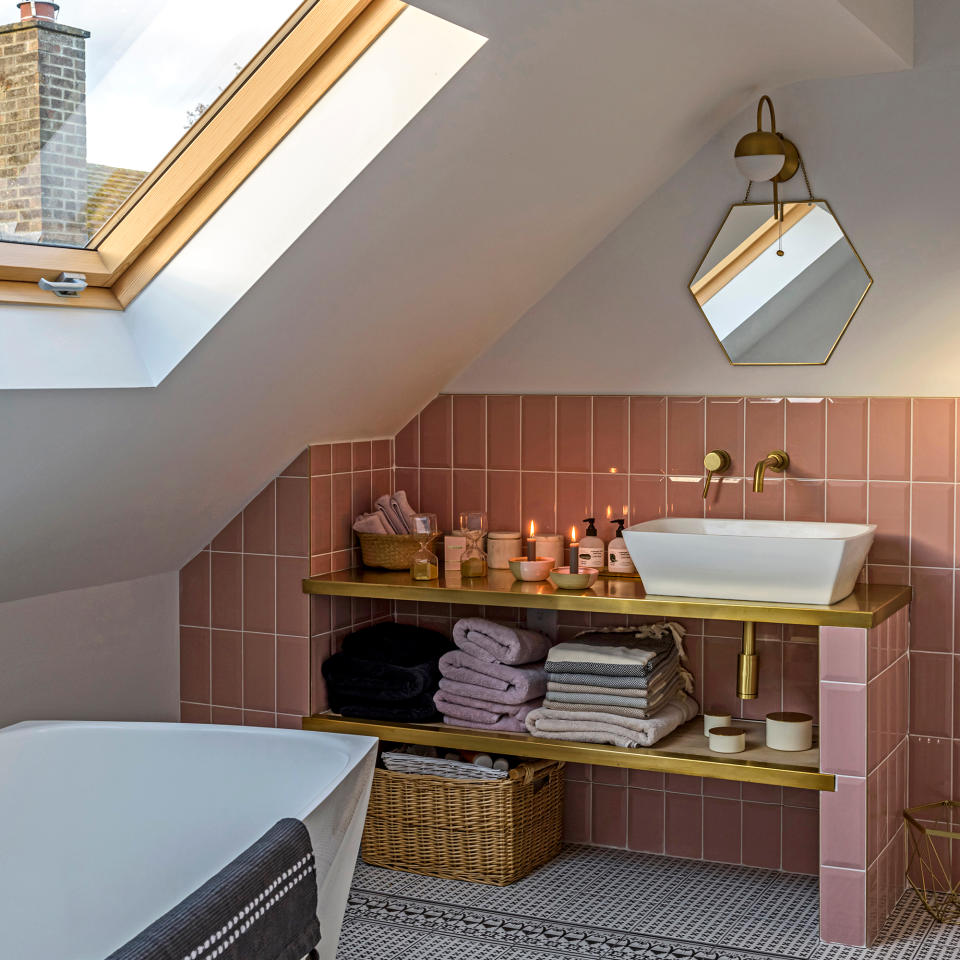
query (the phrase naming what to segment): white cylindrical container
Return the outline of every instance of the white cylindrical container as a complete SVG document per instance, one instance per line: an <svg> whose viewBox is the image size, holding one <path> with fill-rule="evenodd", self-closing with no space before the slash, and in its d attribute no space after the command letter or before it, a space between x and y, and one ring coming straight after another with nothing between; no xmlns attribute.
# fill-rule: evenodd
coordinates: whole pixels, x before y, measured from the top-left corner
<svg viewBox="0 0 960 960"><path fill-rule="evenodd" d="M536 534L535 538L536 544L536 553L538 558L549 558L554 560L556 566L562 566L564 563L564 555L565 547L563 534Z"/></svg>
<svg viewBox="0 0 960 960"><path fill-rule="evenodd" d="M712 714L703 714L704 730L704 735L707 736L712 728L717 727L727 727L731 725L732 718L730 715Z"/></svg>
<svg viewBox="0 0 960 960"><path fill-rule="evenodd" d="M489 568L498 569L509 569L509 560L521 554L521 536L519 531L490 531L487 536L487 560Z"/></svg>
<svg viewBox="0 0 960 960"><path fill-rule="evenodd" d="M712 728L709 733L709 749L714 752L731 754L743 752L746 746L745 729L729 726Z"/></svg>
<svg viewBox="0 0 960 960"><path fill-rule="evenodd" d="M766 743L769 748L784 751L803 751L812 748L812 717L808 714L792 712L775 712L766 715Z"/></svg>

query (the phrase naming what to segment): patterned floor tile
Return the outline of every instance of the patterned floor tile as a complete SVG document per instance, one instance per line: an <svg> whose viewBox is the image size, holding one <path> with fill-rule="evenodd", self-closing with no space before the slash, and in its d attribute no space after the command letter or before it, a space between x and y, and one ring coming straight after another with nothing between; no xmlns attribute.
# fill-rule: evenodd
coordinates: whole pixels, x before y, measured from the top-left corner
<svg viewBox="0 0 960 960"><path fill-rule="evenodd" d="M821 944L818 937L818 888L816 878L732 865L674 859L620 850L570 846L549 864L518 883L502 887L443 880L358 865L338 960L475 960L547 960L566 957L611 960L855 960L960 960L960 928L936 928L914 897L904 896L873 949L863 950Z"/></svg>

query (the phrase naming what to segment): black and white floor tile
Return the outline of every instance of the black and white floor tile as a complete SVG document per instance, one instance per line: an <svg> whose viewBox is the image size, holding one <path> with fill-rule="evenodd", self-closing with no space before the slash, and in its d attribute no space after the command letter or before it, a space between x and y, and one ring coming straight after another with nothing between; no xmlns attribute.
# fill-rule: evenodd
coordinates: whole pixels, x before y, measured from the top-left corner
<svg viewBox="0 0 960 960"><path fill-rule="evenodd" d="M879 960L937 960L960 957L960 927L942 927L934 923L910 894L902 899L875 948L864 950L820 944L817 927L818 895L816 878L737 866L674 859L620 850L569 846L554 861L514 885L498 887L417 876L358 864L337 960L578 960L583 957L610 960Z"/></svg>

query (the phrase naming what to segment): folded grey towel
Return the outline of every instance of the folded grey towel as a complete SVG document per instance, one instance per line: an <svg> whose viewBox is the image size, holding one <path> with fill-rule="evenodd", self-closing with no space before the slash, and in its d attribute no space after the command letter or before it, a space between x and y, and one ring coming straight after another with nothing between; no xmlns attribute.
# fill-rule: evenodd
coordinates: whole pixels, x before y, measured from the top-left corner
<svg viewBox="0 0 960 960"><path fill-rule="evenodd" d="M575 673L607 676L638 677L652 674L663 666L665 660L675 655L683 662L686 658L682 640L685 630L680 624L668 623L635 627L595 628L578 634L571 643L561 643L552 648L547 658L547 670L552 673Z"/></svg>
<svg viewBox="0 0 960 960"><path fill-rule="evenodd" d="M409 533L405 521L394 510L391 503L392 495L388 494L384 494L377 499L374 505L383 522L384 526L387 528L387 532L398 535L405 535Z"/></svg>
<svg viewBox="0 0 960 960"><path fill-rule="evenodd" d="M509 626L478 617L461 618L453 627L453 640L456 646L478 660L509 665L519 665L542 661L550 648L550 640L543 634L535 631Z"/></svg>
<svg viewBox="0 0 960 960"><path fill-rule="evenodd" d="M649 747L694 717L698 711L697 702L679 692L677 697L669 702L655 715L648 717L630 717L602 712L569 712L544 706L528 714L525 721L528 731L536 736L552 739L611 744L628 748Z"/></svg>
<svg viewBox="0 0 960 960"><path fill-rule="evenodd" d="M682 684L678 677L674 682L667 687L663 692L651 698L615 695L573 693L550 690L549 695L550 700L559 703L570 703L632 707L643 710L654 710L668 700L674 695Z"/></svg>
<svg viewBox="0 0 960 960"><path fill-rule="evenodd" d="M360 533L383 534L392 534L395 532L388 524L383 515L379 512L373 513L364 513L357 517L353 523L353 531Z"/></svg>
<svg viewBox="0 0 960 960"><path fill-rule="evenodd" d="M574 693L598 694L644 698L651 698L660 694L665 688L673 683L679 674L679 670L675 668L668 672L657 675L652 682L646 685L639 684L635 687L627 686L618 686L595 683L587 684L565 682L567 674L560 674L548 675L547 690ZM600 678L622 680L628 678Z"/></svg>
<svg viewBox="0 0 960 960"><path fill-rule="evenodd" d="M554 664L549 664L548 680L573 684L608 686L606 687L642 688L649 687L675 672L680 663L678 655L675 650L666 652L651 663L649 672L639 673L635 675L615 676L585 672L575 672L564 669L554 670Z"/></svg>
<svg viewBox="0 0 960 960"><path fill-rule="evenodd" d="M629 718L645 718L662 710L663 704L659 704L656 709L641 709L634 707L626 707L610 705L599 706L595 704L558 703L550 699L549 694L542 704L545 709L560 710L566 713L577 712L596 713L599 709L608 714L614 714Z"/></svg>
<svg viewBox="0 0 960 960"><path fill-rule="evenodd" d="M205 884L109 956L106 960L178 960L184 958L231 960L298 960L310 954L321 938L317 912L318 893L313 850L308 831L301 821L290 818L281 820Z"/></svg>

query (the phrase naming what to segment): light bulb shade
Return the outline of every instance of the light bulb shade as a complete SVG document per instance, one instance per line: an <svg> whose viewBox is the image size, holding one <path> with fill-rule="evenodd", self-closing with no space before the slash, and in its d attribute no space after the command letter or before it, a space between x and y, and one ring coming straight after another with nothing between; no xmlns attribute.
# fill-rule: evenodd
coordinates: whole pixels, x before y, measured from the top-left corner
<svg viewBox="0 0 960 960"><path fill-rule="evenodd" d="M783 142L777 135L771 132L758 130L747 134L740 139L735 150L735 161L740 172L744 177L752 181L770 180L779 174L784 165L786 157Z"/></svg>

